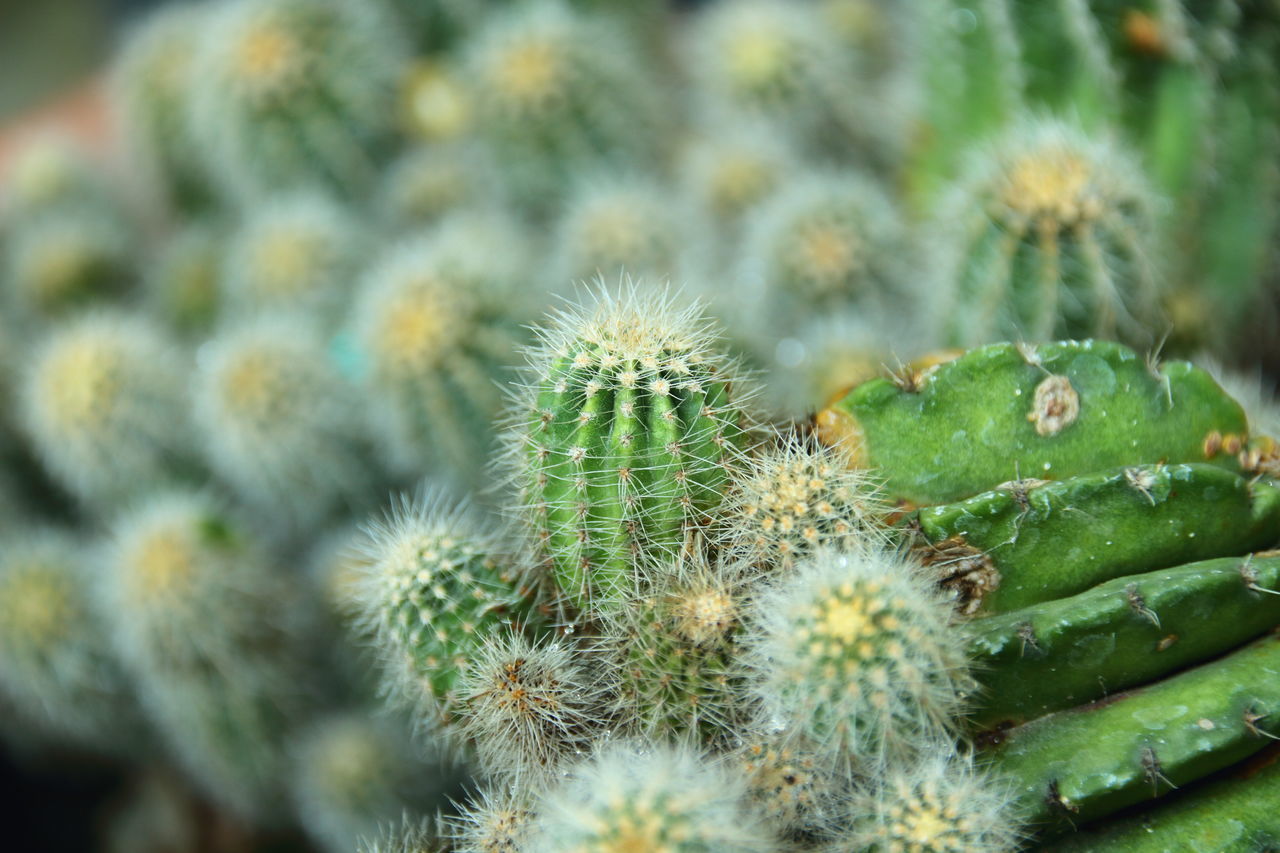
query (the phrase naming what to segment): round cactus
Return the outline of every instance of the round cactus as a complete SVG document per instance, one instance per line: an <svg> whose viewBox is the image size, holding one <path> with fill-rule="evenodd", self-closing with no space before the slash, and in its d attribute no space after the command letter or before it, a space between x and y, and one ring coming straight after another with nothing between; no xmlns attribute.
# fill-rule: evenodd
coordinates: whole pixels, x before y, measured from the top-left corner
<svg viewBox="0 0 1280 853"><path fill-rule="evenodd" d="M361 838L355 848L358 853L442 853L446 848L441 844L435 821L428 819L415 820L407 817L400 823L384 829L374 837L366 836Z"/></svg>
<svg viewBox="0 0 1280 853"><path fill-rule="evenodd" d="M21 415L25 432L56 479L89 505L104 508L195 470L183 390L185 377L174 347L148 321L127 314L89 314L55 330L35 355L21 385Z"/></svg>
<svg viewBox="0 0 1280 853"><path fill-rule="evenodd" d="M234 0L217 9L202 38L192 66L191 118L193 131L203 148L208 173L232 194L247 201L273 191L320 182L340 191L359 192L369 189L375 174L375 158L384 150L393 131L397 80L405 65L406 49L376 4L337 3L326 0Z"/></svg>
<svg viewBox="0 0 1280 853"><path fill-rule="evenodd" d="M747 779L749 802L768 825L780 834L792 835L802 833L810 837L826 836L836 823L837 806L848 795L831 763L811 752L782 742L773 734L760 734L747 740L731 754Z"/></svg>
<svg viewBox="0 0 1280 853"><path fill-rule="evenodd" d="M1021 848L1021 827L1006 784L974 768L970 759L954 753L950 744L939 743L931 756L913 764L895 767L879 779L873 790L865 791L852 798L845 816L848 829L826 849L833 853L952 853L1013 853Z"/></svg>
<svg viewBox="0 0 1280 853"><path fill-rule="evenodd" d="M472 106L469 93L460 79L456 69L439 62L419 62L407 76L402 88L402 101L406 125L414 138L430 147L455 140L466 135L471 127Z"/></svg>
<svg viewBox="0 0 1280 853"><path fill-rule="evenodd" d="M524 849L531 853L621 853L634 850L662 850L674 853L768 853L781 849L769 832L746 807L743 779L703 760L685 749L620 742L612 745L572 773L568 779L538 802L533 836Z"/></svg>
<svg viewBox="0 0 1280 853"><path fill-rule="evenodd" d="M532 592L502 556L495 535L486 531L467 508L451 507L438 493L398 500L388 517L370 526L366 544L367 558L359 588L361 622L368 634L374 636L383 655L384 674L390 692L416 707L419 717L431 723L457 713L461 678L493 638L537 621Z"/></svg>
<svg viewBox="0 0 1280 853"><path fill-rule="evenodd" d="M523 853L535 820L528 786L513 785L482 788L462 807L458 815L447 821L448 835L453 843L452 849L458 853Z"/></svg>
<svg viewBox="0 0 1280 853"><path fill-rule="evenodd" d="M292 792L305 830L327 850L337 853L349 853L361 836L373 835L383 823L411 814L422 815L439 806L451 774L438 758L423 754L394 720L352 711L327 715L302 732L295 746Z"/></svg>
<svg viewBox="0 0 1280 853"><path fill-rule="evenodd" d="M212 222L194 221L170 236L149 264L145 281L145 299L150 310L171 328L192 335L208 331L219 312L219 288L223 272L225 240L224 229Z"/></svg>
<svg viewBox="0 0 1280 853"><path fill-rule="evenodd" d="M888 308L903 291L905 274L902 264L906 246L903 227L891 201L873 182L854 173L812 174L791 180L782 191L759 206L745 226L745 249L739 261L739 284L763 293L768 316L810 317L813 311L855 306L863 310Z"/></svg>
<svg viewBox="0 0 1280 853"><path fill-rule="evenodd" d="M768 124L757 121L737 123L728 129L715 128L691 143L682 154L682 184L690 189L700 211L721 223L736 221L757 205L774 194L786 176L796 168L796 156L783 136Z"/></svg>
<svg viewBox="0 0 1280 853"><path fill-rule="evenodd" d="M412 233L434 224L451 211L466 207L493 195L491 168L472 146L446 144L442 145L425 145L408 150L387 168L380 186L377 201L377 209L393 228Z"/></svg>
<svg viewBox="0 0 1280 853"><path fill-rule="evenodd" d="M117 522L102 588L118 652L139 686L146 710L186 768L216 798L241 814L276 820L283 814L287 757L283 737L307 706L311 687L300 649L306 615L299 607L298 597L265 559L262 547L244 525L224 512L212 498L192 493L158 493Z"/></svg>
<svg viewBox="0 0 1280 853"><path fill-rule="evenodd" d="M200 141L189 127L188 104L193 86L192 63L211 9L207 4L183 3L170 6L144 18L127 36L114 70L113 103L121 130L134 163L165 199L182 207L208 202L211 191L199 157Z"/></svg>
<svg viewBox="0 0 1280 853"><path fill-rule="evenodd" d="M947 338L955 345L974 345L1008 337L1036 342L1055 338L1120 337L1147 344L1158 323L1160 294L1154 260L1156 237L1152 196L1139 163L1105 140L1090 137L1064 123L1044 122L1012 127L988 150L978 157L943 209L937 237L943 242L938 293L925 297L934 308Z"/></svg>
<svg viewBox="0 0 1280 853"><path fill-rule="evenodd" d="M710 6L696 23L689 62L703 113L731 121L744 118L765 121L809 149L847 155L849 146L866 151L874 147L867 129L886 126L882 115L877 123L867 120L869 94L863 76L835 32L824 22L820 11L812 5L773 0L732 0ZM849 94L852 81L858 94Z"/></svg>
<svg viewBox="0 0 1280 853"><path fill-rule="evenodd" d="M72 139L53 133L32 135L16 145L11 154L0 185L0 220L5 224L22 222L42 215L52 210L74 210L86 207L111 206L111 194L101 176L101 169Z"/></svg>
<svg viewBox="0 0 1280 853"><path fill-rule="evenodd" d="M717 541L720 547L756 565L790 569L798 561L823 548L851 546L867 542L887 543L889 506L880 495L873 474L852 466L849 454L805 439L784 439L782 444L751 459L734 478L734 485L718 519Z"/></svg>
<svg viewBox="0 0 1280 853"><path fill-rule="evenodd" d="M558 587L574 606L588 609L617 602L631 587L632 564L641 552L674 555L684 544L688 527L720 503L728 468L745 436L742 403L749 396L735 381L734 363L717 349L716 332L695 309L678 309L671 297L630 285L615 296L602 289L588 305L556 315L550 327L540 330L542 344L530 354L527 381L514 402L511 418L509 466L523 499L539 557L550 563Z"/></svg>
<svg viewBox="0 0 1280 853"><path fill-rule="evenodd" d="M963 655L948 630L950 610L920 568L905 558L864 546L847 550L825 549L812 554L786 581L762 593L754 603L750 626L745 633L751 673L750 689L761 704L766 719L778 721L797 744L838 761L873 770L913 752L923 738L950 730L968 684Z"/></svg>
<svg viewBox="0 0 1280 853"><path fill-rule="evenodd" d="M658 186L649 178L609 176L581 181L568 201L559 224L555 241L559 253L552 285L558 288L568 282L590 279L599 275L610 282L624 273L648 280L671 279L679 271L682 248L689 229L682 219L678 197L668 189Z"/></svg>
<svg viewBox="0 0 1280 853"><path fill-rule="evenodd" d="M644 73L645 65L632 57L633 47L620 29L614 28L606 18L577 12L559 0L535 0L494 15L468 45L465 70L476 112L476 132L492 148L504 184L518 201L537 207L552 199L566 178L591 161L606 165L642 165L654 159L660 119L653 86Z"/></svg>
<svg viewBox="0 0 1280 853"><path fill-rule="evenodd" d="M258 207L244 220L230 242L222 279L227 308L250 314L268 310L303 309L331 315L346 302L352 279L364 258L362 234L355 218L340 205L320 195L305 192L276 198Z"/></svg>
<svg viewBox="0 0 1280 853"><path fill-rule="evenodd" d="M6 533L0 552L0 688L32 720L58 734L95 749L135 754L145 743L145 727L126 674L107 646L107 632L95 607L91 568L85 548L68 534L48 529L24 533Z"/></svg>
<svg viewBox="0 0 1280 853"><path fill-rule="evenodd" d="M463 221L454 217L431 237L398 244L379 258L366 275L356 306L356 335L365 368L365 382L391 464L403 472L452 471L473 480L494 443L493 421L503 402L495 380L501 376L522 338L512 262L518 252L519 233L501 219ZM512 254L493 253L490 247L501 243L513 248Z"/></svg>
<svg viewBox="0 0 1280 853"><path fill-rule="evenodd" d="M300 524L316 520L339 504L359 505L369 500L379 472L369 462L371 455L365 422L350 387L330 364L328 353L313 329L299 317L269 315L226 330L211 342L195 387L197 419L211 466L254 505Z"/></svg>
<svg viewBox="0 0 1280 853"><path fill-rule="evenodd" d="M517 633L492 635L477 651L459 680L459 734L474 745L480 768L491 777L508 778L522 784L557 771L560 760L588 751L591 740L600 734L609 719L607 695L610 683L583 663L583 653L569 645L555 642L535 644Z"/></svg>
<svg viewBox="0 0 1280 853"><path fill-rule="evenodd" d="M58 208L21 222L8 237L5 285L13 302L20 310L46 319L86 304L111 301L122 295L133 281L132 236L117 211L100 206L78 205L68 208Z"/></svg>
<svg viewBox="0 0 1280 853"><path fill-rule="evenodd" d="M682 557L655 565L638 567L633 591L626 606L609 609L601 621L599 646L611 654L626 715L623 722L638 728L645 737L686 731L711 742L722 742L742 719L740 697L734 688L734 660L751 567L735 563L710 563L700 556Z"/></svg>

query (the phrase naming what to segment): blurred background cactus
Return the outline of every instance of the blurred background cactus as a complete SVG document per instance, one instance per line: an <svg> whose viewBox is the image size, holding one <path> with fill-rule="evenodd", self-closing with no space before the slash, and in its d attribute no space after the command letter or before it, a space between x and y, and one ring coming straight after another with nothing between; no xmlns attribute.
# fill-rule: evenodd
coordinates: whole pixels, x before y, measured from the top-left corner
<svg viewBox="0 0 1280 853"><path fill-rule="evenodd" d="M14 849L167 851L394 851L398 853L1006 851L1064 849L1271 849L1280 827L1259 803L1274 797L1280 570L1280 407L1280 6L1273 0L319 0L69 0L6 10L0 32L0 647L0 778L18 783L5 831Z"/></svg>

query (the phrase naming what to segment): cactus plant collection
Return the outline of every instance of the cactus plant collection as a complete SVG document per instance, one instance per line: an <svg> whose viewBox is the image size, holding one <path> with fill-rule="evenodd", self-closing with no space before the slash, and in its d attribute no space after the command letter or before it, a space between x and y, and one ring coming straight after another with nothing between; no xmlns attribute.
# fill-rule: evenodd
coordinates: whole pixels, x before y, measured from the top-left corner
<svg viewBox="0 0 1280 853"><path fill-rule="evenodd" d="M1280 306L1280 7L1271 0L1192 2L829 0L406 2L399 0L208 0L171 6L131 25L109 72L110 135L91 144L32 134L0 172L0 396L0 617L0 745L20 763L106 764L137 784L103 820L102 849L402 853L1012 853L1037 850L1266 851L1280 842L1280 426L1275 365L1253 359Z"/></svg>

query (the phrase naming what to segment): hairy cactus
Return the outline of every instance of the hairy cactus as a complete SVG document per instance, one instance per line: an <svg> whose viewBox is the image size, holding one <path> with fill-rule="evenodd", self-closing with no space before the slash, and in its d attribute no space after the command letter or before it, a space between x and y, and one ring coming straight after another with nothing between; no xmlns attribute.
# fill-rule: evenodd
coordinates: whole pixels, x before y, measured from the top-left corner
<svg viewBox="0 0 1280 853"><path fill-rule="evenodd" d="M109 648L107 629L96 608L91 560L85 546L68 534L52 529L22 533L6 532L0 554L0 689L32 720L56 734L92 748L113 753L135 753L146 748L145 726L128 678Z"/></svg>
<svg viewBox="0 0 1280 853"><path fill-rule="evenodd" d="M367 562L359 585L360 617L365 630L376 639L381 653L388 692L417 708L419 718L433 723L457 714L461 680L492 640L538 621L533 593L500 550L498 540L465 508L451 506L439 494L426 494L412 499L402 498L386 518L368 527Z"/></svg>
<svg viewBox="0 0 1280 853"><path fill-rule="evenodd" d="M392 133L397 79L405 64L405 49L393 28L375 4L336 3L325 0L235 0L215 10L192 64L191 127L202 148L210 175L235 196L248 201L271 192L319 182L340 191L355 193L369 190L375 177L375 160L386 147Z"/></svg>
<svg viewBox="0 0 1280 853"><path fill-rule="evenodd" d="M848 454L839 448L826 448L808 439L783 439L782 445L751 458L733 478L733 485L721 510L715 539L720 548L754 564L787 569L821 548L851 546L860 542L887 541L888 505L880 496L875 474L851 466Z"/></svg>
<svg viewBox="0 0 1280 853"><path fill-rule="evenodd" d="M447 849L439 840L439 833L434 822L426 819L414 820L410 818L402 821L383 830L375 836L362 837L356 847L357 853L443 853Z"/></svg>
<svg viewBox="0 0 1280 853"><path fill-rule="evenodd" d="M797 168L797 156L781 133L766 123L749 121L733 125L727 129L707 129L681 153L681 184L689 189L699 212L721 223L738 221L756 206L774 194L787 176Z"/></svg>
<svg viewBox="0 0 1280 853"><path fill-rule="evenodd" d="M360 505L370 499L378 471L370 462L367 428L350 387L329 361L325 347L309 324L300 318L284 315L263 317L227 329L211 342L194 389L197 418L210 464L252 504L296 523L315 521L339 504Z"/></svg>
<svg viewBox="0 0 1280 853"><path fill-rule="evenodd" d="M574 606L587 609L612 606L631 588L632 565L641 552L672 556L684 545L687 529L720 502L728 468L744 438L743 402L749 397L736 383L733 362L717 350L715 332L695 309L678 309L671 297L629 285L616 297L602 290L586 306L556 314L550 327L540 330L541 345L530 353L527 380L512 404L508 467L521 494L539 558L549 563L558 587Z"/></svg>
<svg viewBox="0 0 1280 853"><path fill-rule="evenodd" d="M511 785L507 787L484 788L477 792L463 807L457 816L448 821L448 833L456 853L523 853L533 827L535 816L528 788Z"/></svg>
<svg viewBox="0 0 1280 853"><path fill-rule="evenodd" d="M391 463L404 472L453 471L473 479L494 443L493 420L501 407L501 392L494 381L512 358L523 335L517 325L520 313L515 269L519 255L519 231L500 218L454 217L445 223L431 236L398 244L380 256L366 274L355 307L356 336L365 368L364 380ZM489 249L497 240L512 248L511 253L497 254Z"/></svg>
<svg viewBox="0 0 1280 853"><path fill-rule="evenodd" d="M837 805L848 795L834 766L813 751L785 742L775 733L749 732L746 740L731 754L731 761L739 766L747 781L750 807L780 836L828 837L835 823Z"/></svg>
<svg viewBox="0 0 1280 853"><path fill-rule="evenodd" d="M492 168L476 149L466 145L424 145L408 150L388 166L380 186L376 202L380 213L393 228L408 234L415 234L425 226L434 225L451 211L464 209L494 195Z"/></svg>
<svg viewBox="0 0 1280 853"><path fill-rule="evenodd" d="M793 322L817 309L827 311L853 305L862 310L887 308L903 295L905 273L901 266L905 245L904 229L894 208L885 193L870 180L853 173L808 174L788 181L785 187L758 207L746 224L744 237L745 249L738 263L738 286L763 295L765 313L773 320L780 316Z"/></svg>
<svg viewBox="0 0 1280 853"><path fill-rule="evenodd" d="M22 382L20 397L22 425L48 469L58 481L89 506L106 509L122 499L139 496L158 486L195 471L193 448L186 429L187 407L183 391L184 377L177 351L149 321L125 314L95 313L77 319L55 330L35 354Z"/></svg>
<svg viewBox="0 0 1280 853"><path fill-rule="evenodd" d="M588 666L579 650L560 642L533 643L519 633L493 634L477 649L458 679L458 734L473 744L480 768L491 777L512 779L514 784L531 784L534 779L556 772L562 760L588 752L591 740L599 735L610 718L609 682Z"/></svg>
<svg viewBox="0 0 1280 853"><path fill-rule="evenodd" d="M307 706L312 689L301 652L305 616L285 580L269 562L253 534L209 497L194 493L158 493L117 522L102 582L105 607L111 618L116 649L141 690L144 708L184 766L212 796L242 814L266 820L279 819L284 814L287 755L283 737Z"/></svg>
<svg viewBox="0 0 1280 853"><path fill-rule="evenodd" d="M944 243L936 292L928 297L936 307L945 335L953 345L970 345L1016 337L1035 342L1058 338L1119 336L1137 342L1148 342L1158 318L1160 295L1155 260L1157 249L1153 195L1135 158L1098 136L1091 137L1061 121L1010 126L988 150L977 156L950 200L942 203L936 238Z"/></svg>
<svg viewBox="0 0 1280 853"><path fill-rule="evenodd" d="M866 850L881 853L929 853L945 851L966 851L970 853L1013 853L1020 849L1021 827L1008 785L997 777L975 768L968 757L951 753L949 744L940 743L929 756L915 763L897 768L875 783L874 787L853 797L847 809L847 830L826 849L830 853L861 853Z"/></svg>
<svg viewBox="0 0 1280 853"><path fill-rule="evenodd" d="M134 270L132 234L117 211L103 206L78 205L58 209L21 221L9 236L4 267L4 283L10 300L21 311L38 318L46 319L88 304L109 302L117 299L131 287Z"/></svg>
<svg viewBox="0 0 1280 853"><path fill-rule="evenodd" d="M148 16L128 34L114 69L113 106L134 166L142 171L157 193L170 203L183 208L209 203L212 192L198 152L203 141L194 134L188 119L188 104L195 85L192 74L192 63L210 15L208 4L180 3Z"/></svg>
<svg viewBox="0 0 1280 853"><path fill-rule="evenodd" d="M570 281L588 280L597 276L612 282L624 273L650 281L669 280L679 271L683 246L688 230L674 193L647 178L631 177L597 177L581 181L567 202L557 230L556 244L559 257L555 264L554 284L558 285Z"/></svg>
<svg viewBox="0 0 1280 853"><path fill-rule="evenodd" d="M350 853L359 837L374 834L381 824L408 814L422 814L439 806L452 775L442 760L416 747L394 719L372 718L369 713L349 712L325 716L305 730L295 743L292 793L304 825L312 837L333 853Z"/></svg>
<svg viewBox="0 0 1280 853"><path fill-rule="evenodd" d="M471 128L472 106L470 96L456 68L440 62L427 61L416 64L403 83L401 97L405 123L412 137L429 148L465 137Z"/></svg>
<svg viewBox="0 0 1280 853"><path fill-rule="evenodd" d="M309 310L324 316L334 313L346 304L351 282L364 258L363 234L354 216L339 204L315 193L304 192L275 198L253 210L231 238L221 283L227 308L247 315L272 310Z"/></svg>
<svg viewBox="0 0 1280 853"><path fill-rule="evenodd" d="M775 588L764 591L753 604L747 635L751 692L762 705L766 719L777 720L797 743L835 760L872 771L914 753L924 739L950 731L969 684L963 654L955 647L947 627L950 612L917 564L905 558L865 547L846 550L826 549L815 553Z"/></svg>
<svg viewBox="0 0 1280 853"><path fill-rule="evenodd" d="M591 161L603 167L642 165L654 160L660 122L654 87L645 74L643 64L631 57L634 49L623 32L604 17L578 12L559 0L536 0L493 15L467 46L464 75L470 85L477 133L491 148L504 184L517 200L533 207L545 206L569 174Z"/></svg>
<svg viewBox="0 0 1280 853"><path fill-rule="evenodd" d="M744 781L685 749L662 746L644 746L623 741L612 745L581 766L537 803L534 835L524 848L530 853L588 853L622 853L633 850L667 850L677 853L762 853L779 850L777 843L746 806Z"/></svg>
<svg viewBox="0 0 1280 853"><path fill-rule="evenodd" d="M57 134L49 133L28 137L17 145L11 154L0 185L0 224L7 226L43 215L53 210L73 210L104 205L110 207L112 195L100 172L100 168L80 146L69 138Z"/></svg>

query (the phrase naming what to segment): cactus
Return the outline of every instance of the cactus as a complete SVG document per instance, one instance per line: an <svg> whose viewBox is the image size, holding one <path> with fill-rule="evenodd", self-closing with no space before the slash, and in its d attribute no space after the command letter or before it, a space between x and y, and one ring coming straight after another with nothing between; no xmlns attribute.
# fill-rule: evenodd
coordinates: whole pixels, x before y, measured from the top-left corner
<svg viewBox="0 0 1280 853"><path fill-rule="evenodd" d="M359 853L443 853L446 849L439 841L437 829L434 822L426 819L415 821L411 819L404 819L400 824L391 826L372 838L368 836L361 838L355 849Z"/></svg>
<svg viewBox="0 0 1280 853"><path fill-rule="evenodd" d="M949 637L947 608L917 564L906 558L866 546L848 550L824 549L813 554L776 587L763 591L752 604L748 640L749 689L761 704L766 719L777 720L795 742L829 760L872 771L911 755L921 742L950 731L969 684L964 659Z"/></svg>
<svg viewBox="0 0 1280 853"><path fill-rule="evenodd" d="M534 608L534 594L500 551L496 536L484 528L466 507L452 506L439 493L425 493L414 498L401 497L386 518L368 527L367 558L359 588L360 618L365 631L375 637L382 656L387 691L416 708L418 718L431 722L449 719L458 713L460 680L482 652L486 643L514 628L535 627L540 618Z"/></svg>
<svg viewBox="0 0 1280 853"><path fill-rule="evenodd" d="M937 308L937 321L951 345L972 345L1016 336L1035 342L1058 338L1119 336L1134 342L1149 342L1161 310L1153 195L1135 158L1101 136L1089 136L1065 123L1049 121L1012 126L975 159L949 199L941 202L934 234L940 242L936 291L926 298Z"/></svg>
<svg viewBox="0 0 1280 853"><path fill-rule="evenodd" d="M448 837L452 840L454 853L523 853L535 819L528 787L512 787L483 788L460 810L459 814L446 822Z"/></svg>
<svg viewBox="0 0 1280 853"><path fill-rule="evenodd" d="M1060 479L1113 467L1151 463L1207 462L1236 469L1249 437L1244 411L1203 371L1185 362L1151 363L1119 344L1095 341L1026 346L995 344L974 349L960 357L907 368L889 379L879 378L862 383L817 416L817 432L825 443L846 445L859 466L879 468L889 498L924 505L960 500L1019 477Z"/></svg>
<svg viewBox="0 0 1280 853"><path fill-rule="evenodd" d="M283 736L308 706L313 689L302 651L306 615L285 579L268 561L254 534L210 497L196 493L158 493L116 522L102 580L102 594L118 653L139 687L145 709L185 768L213 797L239 814L267 821L282 819L285 809L284 780L288 760Z"/></svg>
<svg viewBox="0 0 1280 853"><path fill-rule="evenodd" d="M405 64L406 49L381 11L371 4L332 3L327 0L235 0L220 7L214 14L193 60L190 112L193 133L203 147L205 169L230 195L247 202L275 191L321 183L341 192L355 194L369 190L375 177L375 161L387 147L392 133L397 79Z"/></svg>
<svg viewBox="0 0 1280 853"><path fill-rule="evenodd" d="M381 214L394 229L410 234L416 233L424 226L433 225L451 211L478 203L494 194L492 168L473 147L466 145L427 145L409 149L387 168L379 190L376 204Z"/></svg>
<svg viewBox="0 0 1280 853"><path fill-rule="evenodd" d="M773 733L753 733L761 736L750 738L731 754L734 762L740 766L748 784L748 795L751 806L779 836L828 837L836 823L837 806L849 794L831 764L813 752L782 741Z"/></svg>
<svg viewBox="0 0 1280 853"><path fill-rule="evenodd" d="M851 149L861 155L881 156L886 139L876 137L888 128L883 114L869 121L875 99L854 60L814 6L771 0L733 0L711 6L696 23L687 58L701 112L722 121L744 119L765 121L811 152L848 158ZM848 94L851 81L857 94Z"/></svg>
<svg viewBox="0 0 1280 853"><path fill-rule="evenodd" d="M493 381L512 358L523 335L515 324L520 312L515 286L519 231L498 218L451 218L431 237L402 242L380 256L365 275L355 307L356 336L365 366L364 384L376 414L386 454L393 467L411 474L425 470L451 470L473 479L494 443L493 419L502 406L501 392ZM496 255L488 249L497 240L513 248L509 254Z"/></svg>
<svg viewBox="0 0 1280 853"><path fill-rule="evenodd" d="M186 428L187 408L183 392L184 377L176 348L151 323L139 317L113 313L93 313L58 327L34 354L19 391L23 428L51 474L89 507L102 509L198 471Z"/></svg>
<svg viewBox="0 0 1280 853"><path fill-rule="evenodd" d="M1182 562L1241 554L1280 542L1280 490L1271 479L1252 480L1204 463L1198 464L1134 466L1054 481L1018 480L954 504L923 508L915 516L921 559L944 572L943 584L954 591L966 613L998 613L1080 592L1104 581L1141 570L1165 568Z"/></svg>
<svg viewBox="0 0 1280 853"><path fill-rule="evenodd" d="M471 127L472 106L467 89L459 78L457 69L440 62L426 61L417 64L403 82L401 97L405 123L415 141L426 144L428 148L466 136Z"/></svg>
<svg viewBox="0 0 1280 853"><path fill-rule="evenodd" d="M206 5L184 2L145 18L128 33L113 71L112 105L131 160L163 200L178 208L198 208L212 201L212 191L198 153L202 140L194 134L188 119L188 101L193 90L192 63L210 14Z"/></svg>
<svg viewBox="0 0 1280 853"><path fill-rule="evenodd" d="M78 205L73 207L53 210L18 223L9 237L4 280L9 298L21 312L43 319L66 314L76 307L116 300L129 289L133 277L132 239L129 228L121 221L118 211L98 206Z"/></svg>
<svg viewBox="0 0 1280 853"><path fill-rule="evenodd" d="M599 646L610 655L617 673L622 701L632 718L624 721L647 737L658 737L662 732L688 734L712 743L723 742L744 717L735 665L746 590L754 575L750 566L732 562L710 562L697 554L637 567L626 605L605 610L601 622Z"/></svg>
<svg viewBox="0 0 1280 853"><path fill-rule="evenodd" d="M1212 659L1271 629L1280 619L1280 554L1254 554L1212 559L1161 570L1126 575L1065 598L982 620L972 626L970 653L984 689L969 718L976 725L989 729L999 724L1020 723L1042 715L1104 698L1107 693L1138 686L1187 666ZM1203 613L1213 612L1213 630L1199 630ZM1039 677L1050 670L1054 678Z"/></svg>
<svg viewBox="0 0 1280 853"><path fill-rule="evenodd" d="M726 130L718 128L707 130L687 146L681 157L681 185L690 188L696 206L703 215L722 223L739 221L756 206L774 194L787 176L797 168L796 155L780 132L766 123L757 121L732 126Z"/></svg>
<svg viewBox="0 0 1280 853"><path fill-rule="evenodd" d="M335 853L350 853L360 836L371 835L383 822L400 818L402 814L421 814L438 805L451 774L441 759L416 749L394 719L371 719L367 713L349 712L325 716L300 734L294 750L293 794L305 828L322 847Z"/></svg>
<svg viewBox="0 0 1280 853"><path fill-rule="evenodd" d="M870 180L854 173L812 173L791 179L783 189L759 206L746 224L743 253L738 268L739 286L763 295L765 314L775 321L780 317L792 324L816 309L826 311L854 305L861 311L886 309L902 296L905 276L901 259L906 247L903 227L889 197Z"/></svg>
<svg viewBox="0 0 1280 853"><path fill-rule="evenodd" d="M606 18L578 12L558 0L536 0L493 15L467 45L463 75L469 85L477 135L486 142L501 168L501 181L519 204L543 208L570 174L587 163L608 167L644 165L653 161L659 141L660 111L643 65L632 57L634 49L623 31Z"/></svg>
<svg viewBox="0 0 1280 853"><path fill-rule="evenodd" d="M948 744L940 744L924 758L912 765L897 768L869 790L859 792L849 803L845 833L827 848L831 853L858 853L862 851L968 851L972 853L1013 853L1021 848L1021 825L1009 812L1010 793L1001 780L975 768L968 757L950 753Z"/></svg>
<svg viewBox="0 0 1280 853"><path fill-rule="evenodd" d="M779 850L777 843L746 807L743 781L718 767L704 762L688 750L662 746L643 746L623 741L608 748L580 767L537 803L534 835L524 848L529 853L572 851L615 853L632 850L669 850L673 853L763 853Z"/></svg>
<svg viewBox="0 0 1280 853"><path fill-rule="evenodd" d="M248 502L292 523L305 524L319 519L340 504L359 506L370 498L379 470L369 462L371 455L365 422L349 386L329 362L324 346L310 325L299 316L264 316L224 330L210 344L194 389L197 418L211 467L230 482Z"/></svg>
<svg viewBox="0 0 1280 853"><path fill-rule="evenodd" d="M144 293L147 306L153 314L173 329L192 336L209 331L220 311L219 289L224 267L223 253L226 242L224 228L213 222L195 221L170 236L150 261L145 279Z"/></svg>
<svg viewBox="0 0 1280 853"><path fill-rule="evenodd" d="M113 194L100 172L100 166L72 139L53 133L33 135L19 143L12 152L0 186L0 221L6 228L16 223L43 216L56 209L62 211L104 206L110 209L113 204Z"/></svg>
<svg viewBox="0 0 1280 853"><path fill-rule="evenodd" d="M752 458L736 476L721 512L716 538L717 546L751 563L788 569L816 550L889 539L886 523L890 509L880 496L874 474L851 467L847 453L838 448L826 448L808 439L782 439L782 445Z"/></svg>
<svg viewBox="0 0 1280 853"><path fill-rule="evenodd" d="M558 255L553 280L557 285L569 281L587 280L598 275L611 282L624 273L637 278L653 281L669 280L677 274L681 266L682 242L690 227L682 219L680 206L672 192L648 178L610 176L583 179L573 191L565 206L555 237Z"/></svg>
<svg viewBox="0 0 1280 853"><path fill-rule="evenodd" d="M364 258L363 236L353 216L340 205L319 195L304 192L276 198L257 208L241 224L231 240L221 282L227 308L247 315L272 310L310 310L322 316L332 315L344 305L352 280Z"/></svg>
<svg viewBox="0 0 1280 853"><path fill-rule="evenodd" d="M521 496L539 558L550 563L557 586L574 606L586 609L611 607L629 588L633 562L641 552L674 555L684 544L687 526L718 505L729 466L745 436L742 403L750 397L736 384L733 363L716 349L715 333L694 308L680 310L669 296L628 285L615 297L602 289L587 305L555 315L553 325L540 331L541 345L530 353L527 379L514 401L510 418L508 468Z"/></svg>
<svg viewBox="0 0 1280 853"><path fill-rule="evenodd" d="M479 768L490 777L511 779L514 784L532 784L533 780L552 774L566 757L584 753L610 717L610 680L598 676L580 658L582 654L568 645L554 642L534 644L519 633L494 633L479 645L458 678L458 734L474 745Z"/></svg>
<svg viewBox="0 0 1280 853"><path fill-rule="evenodd" d="M92 565L84 545L65 532L47 529L20 533L6 532L0 555L0 688L26 716L57 735L97 750L125 755L147 751L149 738L129 680L107 646L107 629L95 607Z"/></svg>

